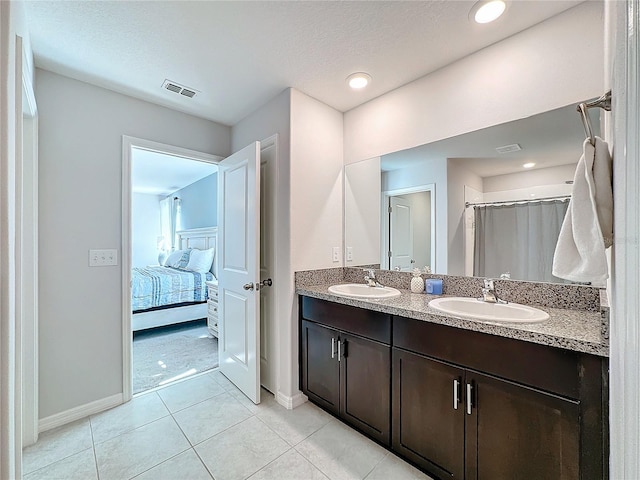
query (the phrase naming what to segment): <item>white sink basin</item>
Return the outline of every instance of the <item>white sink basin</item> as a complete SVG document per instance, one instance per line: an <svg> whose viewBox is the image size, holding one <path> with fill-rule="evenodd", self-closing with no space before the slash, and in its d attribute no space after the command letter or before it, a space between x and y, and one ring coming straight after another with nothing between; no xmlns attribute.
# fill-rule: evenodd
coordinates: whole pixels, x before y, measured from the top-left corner
<svg viewBox="0 0 640 480"><path fill-rule="evenodd" d="M373 287L366 284L340 284L338 285L333 285L328 288L329 292L339 295L358 298L376 299L397 297L401 295L400 291L391 287Z"/></svg>
<svg viewBox="0 0 640 480"><path fill-rule="evenodd" d="M464 297L442 297L429 302L429 306L439 311L460 317L497 322L520 323L537 323L542 322L548 319L549 315L545 312L539 309L515 303L501 304L489 303L472 298Z"/></svg>

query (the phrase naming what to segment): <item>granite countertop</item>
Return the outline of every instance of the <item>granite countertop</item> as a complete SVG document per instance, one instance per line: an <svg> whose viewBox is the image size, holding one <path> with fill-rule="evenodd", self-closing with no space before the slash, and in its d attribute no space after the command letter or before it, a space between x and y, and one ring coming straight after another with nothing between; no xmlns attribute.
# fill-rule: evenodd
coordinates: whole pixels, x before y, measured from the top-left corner
<svg viewBox="0 0 640 480"><path fill-rule="evenodd" d="M441 297L441 295L415 294L407 290L400 290L402 296L388 299L367 299L347 297L333 294L328 291L329 283L310 286L299 286L295 289L297 294L343 304L434 323L556 347L605 357L609 355L608 343L603 333L602 312L541 307L535 307L547 312L550 317L547 321L536 324L521 324L484 321L466 319L441 312L427 306L430 300Z"/></svg>

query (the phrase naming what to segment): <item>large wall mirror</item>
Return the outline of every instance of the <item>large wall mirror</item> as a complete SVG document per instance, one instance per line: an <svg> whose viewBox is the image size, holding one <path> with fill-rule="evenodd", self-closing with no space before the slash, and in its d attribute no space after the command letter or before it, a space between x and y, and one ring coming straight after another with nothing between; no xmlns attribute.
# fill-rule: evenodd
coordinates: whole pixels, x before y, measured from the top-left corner
<svg viewBox="0 0 640 480"><path fill-rule="evenodd" d="M570 198L575 168L581 154L585 135L575 103L548 112L345 166L345 266L378 265L382 268L404 271L428 267L434 273L551 282L565 282L551 275L551 263L558 235ZM591 117L595 133L600 131L599 112L592 112Z"/></svg>

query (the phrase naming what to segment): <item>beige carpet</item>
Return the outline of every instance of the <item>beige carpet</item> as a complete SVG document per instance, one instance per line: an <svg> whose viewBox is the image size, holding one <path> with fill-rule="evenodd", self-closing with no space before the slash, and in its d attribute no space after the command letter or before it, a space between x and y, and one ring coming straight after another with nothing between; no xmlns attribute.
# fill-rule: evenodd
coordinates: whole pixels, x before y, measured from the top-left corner
<svg viewBox="0 0 640 480"><path fill-rule="evenodd" d="M133 393L138 393L167 383L173 380L181 379L218 366L218 340L210 335L206 326L206 320L199 320L181 325L152 329L135 333L133 341Z"/></svg>

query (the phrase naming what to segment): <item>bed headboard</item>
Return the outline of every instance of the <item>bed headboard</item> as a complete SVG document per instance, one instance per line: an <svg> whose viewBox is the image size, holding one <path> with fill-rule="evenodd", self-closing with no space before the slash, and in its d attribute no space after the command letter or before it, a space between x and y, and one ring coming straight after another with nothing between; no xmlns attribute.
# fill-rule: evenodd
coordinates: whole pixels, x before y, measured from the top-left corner
<svg viewBox="0 0 640 480"><path fill-rule="evenodd" d="M206 227L204 228L200 228L185 230L181 230L176 232L179 238L178 249L198 248L196 249L205 250L211 248L215 248L214 260L212 265L211 272L217 277L217 227Z"/></svg>

